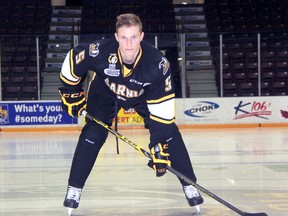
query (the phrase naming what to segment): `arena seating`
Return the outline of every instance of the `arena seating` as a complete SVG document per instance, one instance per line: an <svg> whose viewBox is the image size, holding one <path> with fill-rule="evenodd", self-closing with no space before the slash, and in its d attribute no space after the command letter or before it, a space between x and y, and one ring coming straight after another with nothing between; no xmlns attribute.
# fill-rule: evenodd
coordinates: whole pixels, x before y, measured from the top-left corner
<svg viewBox="0 0 288 216"><path fill-rule="evenodd" d="M0 12L1 57L2 81L3 87L2 91L4 100L36 99L36 95L23 90L26 86L30 85L37 75L36 64L36 46L35 37L40 35L40 57L45 49L47 39L46 37L49 30L50 15L52 10L51 5L51 1L43 0L14 0L8 1L0 0L1 5ZM109 34L114 33L116 16L120 13L131 12L137 13L141 18L143 22L145 32L161 34L166 33L176 33L175 19L172 0L151 0L147 1L137 0L122 0L118 1L98 0L82 0L82 21L81 32L83 35L92 34ZM19 77L23 81L22 85L12 81L15 77ZM40 59L40 72L44 64L43 59ZM17 84L16 88L6 88L12 86ZM149 39L149 33L146 38ZM164 41L160 40L161 44Z"/></svg>
<svg viewBox="0 0 288 216"><path fill-rule="evenodd" d="M50 20L51 6L51 2L44 0L16 0L6 1L0 0L1 5L0 10L0 20L1 60L2 92L3 100L33 100L37 99L37 81L35 86L35 78L37 75L36 44L36 36L39 36L40 47L39 47L41 55L44 50L46 45L45 42ZM31 85L31 81L26 81L32 79L31 76L33 76L34 82L33 84L36 88L33 89L34 93L25 91L26 86ZM40 69L41 65L43 59L40 59Z"/></svg>
<svg viewBox="0 0 288 216"><path fill-rule="evenodd" d="M217 80L219 80L220 59L219 34L223 34L223 66L224 96L258 96L258 76L261 76L261 89L262 95L287 95L288 63L288 43L287 39L288 33L288 0L205 0L205 13L213 57L213 62L217 71ZM35 85L35 77L37 77L35 36L40 35L40 57L44 51L47 38L43 37L48 31L51 8L51 2L44 0L14 0L8 1L0 0L1 5L0 13L1 66L2 76L3 100L11 99L18 100L23 98L32 100L37 98L37 94L25 93L32 90L23 91L23 87ZM101 0L83 0L81 34L110 34L114 32L116 16L120 13L129 12L136 12L141 18L147 39L149 39L149 34L154 33L159 36L162 43L166 33L176 33L176 26L172 0L150 0L146 1L138 0L121 0L117 1ZM260 51L260 72L258 68L258 51L257 36L258 32L261 36ZM12 77L18 77L23 81L23 85L17 84L16 88L9 89L8 86L17 83ZM166 51L172 55L174 47ZM40 59L42 64L44 59Z"/></svg>
<svg viewBox="0 0 288 216"><path fill-rule="evenodd" d="M234 1L222 0L205 0L205 12L207 21L207 25L211 42L214 59L214 63L217 71L217 79L219 79L220 67L219 62L219 35L222 34L223 38L223 68L224 96L258 96L258 52L257 35L259 32L261 38L260 49L260 65L261 83L265 86L261 86L261 91L263 88L263 95L287 95L288 93L286 84L288 79L287 73L288 71L288 45L287 41L288 31L288 1L284 0L238 0Z"/></svg>
<svg viewBox="0 0 288 216"><path fill-rule="evenodd" d="M172 0L150 0L146 1L136 0L114 1L113 2L106 0L83 0L82 16L81 20L82 24L81 31L82 34L97 33L107 34L114 33L115 29L115 24L116 16L122 13L126 13L131 12L135 13L140 16L143 23L143 27L145 32L154 33L167 33L176 32L176 28L175 19Z"/></svg>

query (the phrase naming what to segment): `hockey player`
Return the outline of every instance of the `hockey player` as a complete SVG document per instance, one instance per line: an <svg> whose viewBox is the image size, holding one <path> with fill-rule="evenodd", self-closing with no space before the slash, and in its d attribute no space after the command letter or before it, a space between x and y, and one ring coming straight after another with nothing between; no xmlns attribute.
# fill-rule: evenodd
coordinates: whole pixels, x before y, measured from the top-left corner
<svg viewBox="0 0 288 216"><path fill-rule="evenodd" d="M166 172L166 165L171 166L189 178L196 182L196 179L188 153L177 126L174 121L175 116L175 96L171 68L169 62L158 49L143 41L144 34L141 21L135 14L122 14L117 17L115 39L100 40L90 44L81 44L69 51L63 63L60 75L63 86L58 89L62 98L62 108L73 117L79 117L84 109L111 127L114 114L115 101L121 107L125 109L133 108L144 118L145 124L150 133L150 140L149 147L152 158L152 164L158 177L163 176ZM67 192L63 206L74 209L78 207L82 190L96 160L98 154L108 135L108 130L88 119L83 128L75 151L69 176ZM204 201L196 188L180 179L184 192L190 206L197 206ZM87 100L87 105L84 93L83 84L88 70L94 71L95 74L89 86Z"/></svg>

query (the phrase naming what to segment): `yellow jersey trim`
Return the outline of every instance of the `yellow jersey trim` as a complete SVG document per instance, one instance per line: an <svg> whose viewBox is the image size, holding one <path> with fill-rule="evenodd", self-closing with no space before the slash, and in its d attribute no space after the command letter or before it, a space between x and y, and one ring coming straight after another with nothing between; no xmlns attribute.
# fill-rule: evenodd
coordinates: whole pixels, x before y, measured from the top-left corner
<svg viewBox="0 0 288 216"><path fill-rule="evenodd" d="M154 100L147 100L147 103L150 104L155 104L160 103L164 101L168 100L175 97L175 93L168 95L164 97Z"/></svg>
<svg viewBox="0 0 288 216"><path fill-rule="evenodd" d="M69 54L69 66L71 75L75 78L79 80L75 82L74 82L70 80L65 77L64 77L62 73L60 73L60 79L64 82L70 85L76 85L80 83L81 79L81 78L75 75L74 72L73 54L73 50L71 50Z"/></svg>
<svg viewBox="0 0 288 216"><path fill-rule="evenodd" d="M142 49L140 46L139 52L137 56L133 65L133 68L132 69L128 69L123 63L121 53L119 47L118 49L118 53L120 64L121 64L123 77L127 77L131 75L132 74L135 67L139 61L142 55Z"/></svg>
<svg viewBox="0 0 288 216"><path fill-rule="evenodd" d="M158 122L165 124L171 124L175 122L175 118L174 118L171 120L165 120L161 118L159 118L150 114L150 119L151 119Z"/></svg>

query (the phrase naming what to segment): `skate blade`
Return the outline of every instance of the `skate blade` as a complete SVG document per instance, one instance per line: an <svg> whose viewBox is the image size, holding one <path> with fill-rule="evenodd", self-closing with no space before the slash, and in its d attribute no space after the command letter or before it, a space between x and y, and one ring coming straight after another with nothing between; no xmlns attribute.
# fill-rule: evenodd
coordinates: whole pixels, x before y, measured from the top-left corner
<svg viewBox="0 0 288 216"><path fill-rule="evenodd" d="M73 208L68 208L68 216L71 216L72 214Z"/></svg>
<svg viewBox="0 0 288 216"><path fill-rule="evenodd" d="M196 210L196 215L200 215L200 205L196 205L198 206L194 206Z"/></svg>

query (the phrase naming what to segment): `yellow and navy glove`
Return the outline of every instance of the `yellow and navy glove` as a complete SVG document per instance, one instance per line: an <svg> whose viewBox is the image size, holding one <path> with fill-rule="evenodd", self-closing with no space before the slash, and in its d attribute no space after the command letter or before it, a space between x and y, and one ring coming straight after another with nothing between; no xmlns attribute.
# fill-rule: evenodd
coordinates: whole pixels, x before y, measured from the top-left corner
<svg viewBox="0 0 288 216"><path fill-rule="evenodd" d="M81 116L81 112L86 109L86 101L84 93L84 88L82 88L79 90L72 90L68 88L64 87L60 87L59 90L60 96L61 94L62 105L62 109L68 113L71 116L75 118L77 118Z"/></svg>
<svg viewBox="0 0 288 216"><path fill-rule="evenodd" d="M163 144L159 143L150 149L152 160L153 161L149 161L148 166L153 167L156 171L156 176L159 177L163 176L166 172L166 166L171 166L171 162L169 159L170 154L168 152L168 144Z"/></svg>

